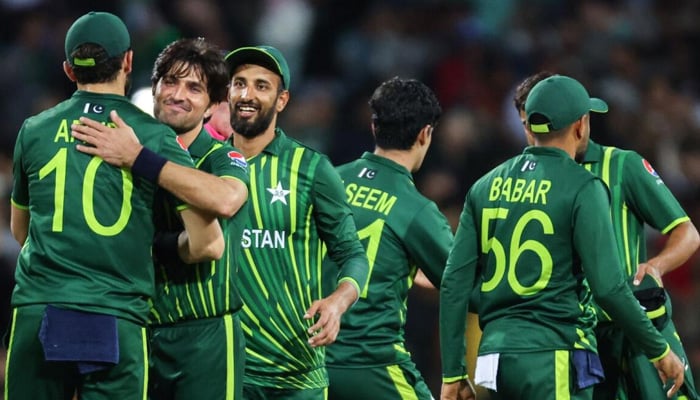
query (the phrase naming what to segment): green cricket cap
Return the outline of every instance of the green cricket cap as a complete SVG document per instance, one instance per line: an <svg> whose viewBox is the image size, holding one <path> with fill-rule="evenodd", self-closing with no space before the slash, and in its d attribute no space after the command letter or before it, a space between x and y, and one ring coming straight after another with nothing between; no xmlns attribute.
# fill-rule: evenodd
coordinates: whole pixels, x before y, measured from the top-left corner
<svg viewBox="0 0 700 400"><path fill-rule="evenodd" d="M72 65L86 67L93 66L104 60L96 60L93 58L71 58L71 54L81 45L89 43L102 47L110 58L121 54L128 50L131 46L131 42L129 33L123 21L115 15L107 12L98 12L92 11L77 19L71 26L66 34L65 43L65 49L66 59Z"/></svg>
<svg viewBox="0 0 700 400"><path fill-rule="evenodd" d="M248 64L258 65L276 73L282 78L283 86L285 90L289 90L290 80L290 71L286 60L279 50L271 46L262 45L260 46L242 47L232 51L225 56L225 59L229 68L229 73L232 75L236 68L241 65Z"/></svg>
<svg viewBox="0 0 700 400"><path fill-rule="evenodd" d="M534 86L527 97L525 105L525 111L530 131L536 134L541 134L559 130L571 124L589 112L605 113L609 110L606 102L598 98L591 98L582 84L573 78L561 75L554 75L541 81ZM537 113L541 116L533 118Z"/></svg>

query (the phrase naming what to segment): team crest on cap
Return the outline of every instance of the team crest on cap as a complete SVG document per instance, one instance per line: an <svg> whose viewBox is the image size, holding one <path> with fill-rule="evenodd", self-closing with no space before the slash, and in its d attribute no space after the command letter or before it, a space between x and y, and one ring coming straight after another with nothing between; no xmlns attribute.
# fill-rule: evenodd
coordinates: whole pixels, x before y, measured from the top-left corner
<svg viewBox="0 0 700 400"><path fill-rule="evenodd" d="M247 169L247 162L242 154L236 151L229 151L227 154L228 156L231 160L231 164L239 167L245 169Z"/></svg>
<svg viewBox="0 0 700 400"><path fill-rule="evenodd" d="M659 178L659 175L652 166L646 159L642 159L642 162L645 169L648 173L657 178Z"/></svg>

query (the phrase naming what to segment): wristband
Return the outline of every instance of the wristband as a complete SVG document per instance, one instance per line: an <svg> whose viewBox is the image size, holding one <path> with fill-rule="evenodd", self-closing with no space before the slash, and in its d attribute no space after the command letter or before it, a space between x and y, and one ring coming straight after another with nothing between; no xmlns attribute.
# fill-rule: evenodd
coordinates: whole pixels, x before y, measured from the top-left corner
<svg viewBox="0 0 700 400"><path fill-rule="evenodd" d="M167 159L145 147L143 147L136 158L131 168L131 172L152 182L157 184L159 175L164 166L167 161Z"/></svg>
<svg viewBox="0 0 700 400"><path fill-rule="evenodd" d="M154 238L152 248L153 256L157 263L168 266L178 265L182 262L179 256L178 249L178 244L180 232L157 232Z"/></svg>

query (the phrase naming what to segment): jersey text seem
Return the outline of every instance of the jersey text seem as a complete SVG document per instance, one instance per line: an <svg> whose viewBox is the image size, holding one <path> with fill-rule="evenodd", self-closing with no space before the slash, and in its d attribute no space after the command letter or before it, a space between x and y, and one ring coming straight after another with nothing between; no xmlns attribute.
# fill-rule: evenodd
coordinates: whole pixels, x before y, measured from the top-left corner
<svg viewBox="0 0 700 400"><path fill-rule="evenodd" d="M346 188L347 201L352 206L358 207L375 211L388 216L390 212L397 200L396 196L387 193L378 189L360 185L353 183L349 183Z"/></svg>

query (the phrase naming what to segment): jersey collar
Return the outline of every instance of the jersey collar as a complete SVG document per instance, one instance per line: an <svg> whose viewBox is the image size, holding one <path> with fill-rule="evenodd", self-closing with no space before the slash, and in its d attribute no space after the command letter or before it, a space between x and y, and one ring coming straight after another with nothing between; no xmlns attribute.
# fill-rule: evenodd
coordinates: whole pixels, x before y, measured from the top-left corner
<svg viewBox="0 0 700 400"><path fill-rule="evenodd" d="M373 153L368 152L364 152L361 157L362 159L366 160L383 165L409 177L413 182L413 177L411 173L403 166L385 157L380 156Z"/></svg>
<svg viewBox="0 0 700 400"><path fill-rule="evenodd" d="M131 101L126 97L122 95L117 94L103 93L90 92L82 90L77 90L73 93L72 98L89 98L108 99L120 101L131 104Z"/></svg>
<svg viewBox="0 0 700 400"><path fill-rule="evenodd" d="M203 157L211 148L212 143L217 141L206 131L203 127L195 139L190 145L188 149L192 157L199 158Z"/></svg>
<svg viewBox="0 0 700 400"><path fill-rule="evenodd" d="M288 138L281 128L277 127L275 129L275 138L264 148L262 152L275 156L279 155L287 146L290 139Z"/></svg>
<svg viewBox="0 0 700 400"><path fill-rule="evenodd" d="M565 157L571 159L571 157L562 149L554 147L542 146L529 146L524 149L523 154L543 155L558 156Z"/></svg>

